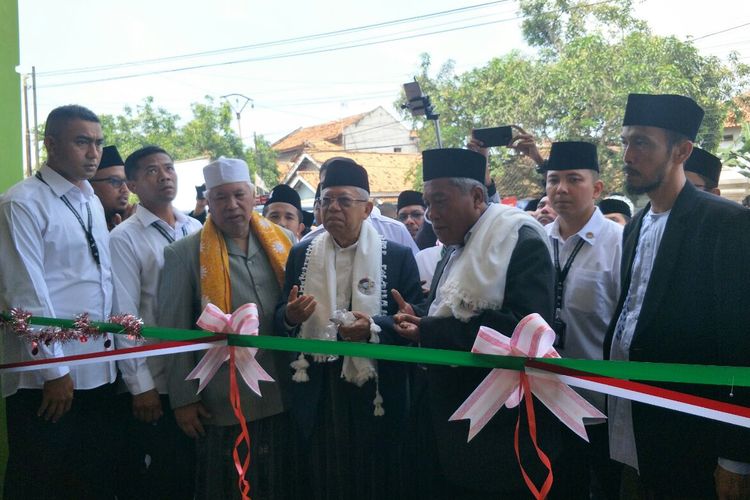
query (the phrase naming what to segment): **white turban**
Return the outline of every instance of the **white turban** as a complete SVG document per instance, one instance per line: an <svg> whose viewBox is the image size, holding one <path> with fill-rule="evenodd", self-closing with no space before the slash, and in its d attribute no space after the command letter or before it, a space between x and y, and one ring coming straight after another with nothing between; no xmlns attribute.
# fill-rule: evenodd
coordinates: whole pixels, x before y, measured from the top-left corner
<svg viewBox="0 0 750 500"><path fill-rule="evenodd" d="M221 185L238 182L247 182L252 184L248 166L246 162L240 159L234 159L221 157L203 168L203 174L205 181L207 191Z"/></svg>

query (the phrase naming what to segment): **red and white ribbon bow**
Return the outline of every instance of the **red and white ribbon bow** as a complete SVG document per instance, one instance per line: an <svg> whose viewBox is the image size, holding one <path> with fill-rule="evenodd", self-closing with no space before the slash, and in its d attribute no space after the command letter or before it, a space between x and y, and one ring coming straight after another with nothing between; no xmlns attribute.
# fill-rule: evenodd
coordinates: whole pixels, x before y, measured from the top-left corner
<svg viewBox="0 0 750 500"><path fill-rule="evenodd" d="M588 440L583 420L585 417L602 419L606 418L602 413L580 396L566 384L555 378L543 377L507 369L493 369L475 390L450 418L450 420L470 419L469 441L483 428L501 407L514 408L520 403L524 395L522 377L527 377L531 392L554 414L566 425L583 439ZM553 346L555 333L539 314L531 314L521 320L510 338L488 327L481 327L471 351L475 353L534 357L560 358Z"/></svg>
<svg viewBox="0 0 750 500"><path fill-rule="evenodd" d="M273 382L273 379L254 358L258 348L234 347L224 345L211 348L186 378L185 380L200 379L198 392L202 391L214 376L222 364L230 359L230 352L234 351L235 364L245 382L251 390L261 397L259 381ZM216 333L248 335L257 335L259 323L257 307L254 303L245 304L231 314L226 314L210 302L205 308L196 324L202 329Z"/></svg>

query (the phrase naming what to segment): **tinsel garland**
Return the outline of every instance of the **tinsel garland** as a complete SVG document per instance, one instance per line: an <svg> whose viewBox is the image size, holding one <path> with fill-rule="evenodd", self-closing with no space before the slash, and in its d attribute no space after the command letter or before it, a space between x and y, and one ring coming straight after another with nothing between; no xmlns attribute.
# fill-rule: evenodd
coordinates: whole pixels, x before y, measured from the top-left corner
<svg viewBox="0 0 750 500"><path fill-rule="evenodd" d="M105 339L104 344L105 349L111 347L112 341L108 336L107 332L103 332L97 327L90 324L89 313L83 313L75 316L73 328L47 327L34 330L30 324L31 313L19 308L11 308L9 318L0 316L0 325L7 325L22 339L32 345L32 354L37 355L40 343L48 346L54 342L66 343L72 341L87 342L91 340ZM143 341L142 331L143 323L141 319L129 314L110 315L109 322L120 325L123 333L133 340Z"/></svg>

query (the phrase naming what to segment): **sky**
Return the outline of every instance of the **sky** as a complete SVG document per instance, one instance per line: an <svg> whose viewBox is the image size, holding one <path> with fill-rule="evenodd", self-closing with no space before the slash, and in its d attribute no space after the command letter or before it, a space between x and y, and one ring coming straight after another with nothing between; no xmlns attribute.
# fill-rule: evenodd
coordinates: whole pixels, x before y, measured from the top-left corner
<svg viewBox="0 0 750 500"><path fill-rule="evenodd" d="M202 102L207 94L219 102L227 94L240 94L252 99L240 116L244 143L251 144L254 131L273 141L302 126L330 121L382 106L398 117L393 105L403 84L417 75L421 53L430 53L435 71L445 60L455 60L457 73L469 70L513 49L531 52L522 39L517 0L433 0L429 2L307 0L264 2L245 0L47 0L19 1L21 63L18 69L22 74L36 68L39 123L56 106L78 102L99 114L120 114L125 106L135 107L147 96L153 96L155 104L188 120L191 103ZM750 63L750 8L744 0L636 0L635 16L647 21L655 33L693 39L702 53L725 58L734 49L743 61ZM240 98L230 101L235 107L245 101Z"/></svg>

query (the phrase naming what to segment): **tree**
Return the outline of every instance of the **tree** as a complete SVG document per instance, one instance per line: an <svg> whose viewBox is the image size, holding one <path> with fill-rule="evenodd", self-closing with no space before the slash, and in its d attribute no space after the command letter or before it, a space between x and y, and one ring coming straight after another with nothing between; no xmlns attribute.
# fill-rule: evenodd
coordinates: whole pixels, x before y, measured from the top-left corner
<svg viewBox="0 0 750 500"><path fill-rule="evenodd" d="M194 117L185 124L180 126L180 116L169 112L163 108L155 106L153 97L148 97L134 109L125 106L122 115L100 115L106 143L116 145L122 154L126 155L141 147L148 145L158 145L170 153L176 161L204 156L208 156L213 159L223 156L244 158L245 152L240 139L231 127L232 113L227 103L215 104L213 98L206 96L204 103L193 103L190 108Z"/></svg>
<svg viewBox="0 0 750 500"><path fill-rule="evenodd" d="M520 7L524 17L522 28L527 42L538 50L536 54L528 55L513 51L493 59L484 66L456 76L452 61L443 65L434 77L430 76L431 62L428 55L422 55L419 81L440 115L444 147L462 147L472 128L518 123L545 145L554 140L588 140L598 144L603 178L609 191L622 190L619 145L619 137L624 107L628 93L677 93L693 97L707 111L697 141L712 152L718 147L729 101L748 85L748 67L739 63L736 58L725 64L713 57L701 56L691 42L653 35L645 24L630 15L630 0L593 4L569 0L523 0ZM529 162L501 147L491 159L492 171L502 195L530 196L539 193L538 177ZM434 131L421 118L414 120L423 148L435 147Z"/></svg>
<svg viewBox="0 0 750 500"><path fill-rule="evenodd" d="M248 149L246 156L246 160L253 175L258 175L263 181L269 190L280 182L278 169L276 161L276 152L271 148L271 144L262 135L258 135L254 137L254 149Z"/></svg>

